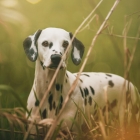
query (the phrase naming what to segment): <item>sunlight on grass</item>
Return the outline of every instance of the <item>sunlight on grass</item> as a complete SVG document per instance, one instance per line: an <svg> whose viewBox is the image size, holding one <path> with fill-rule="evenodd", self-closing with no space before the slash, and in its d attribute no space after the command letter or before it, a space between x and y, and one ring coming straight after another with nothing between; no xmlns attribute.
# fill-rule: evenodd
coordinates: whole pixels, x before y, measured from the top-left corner
<svg viewBox="0 0 140 140"><path fill-rule="evenodd" d="M25 0L32 4L36 4L40 2L42 0Z"/></svg>
<svg viewBox="0 0 140 140"><path fill-rule="evenodd" d="M18 1L16 0L2 0L1 3L3 6L9 7L13 7L17 5L18 3Z"/></svg>

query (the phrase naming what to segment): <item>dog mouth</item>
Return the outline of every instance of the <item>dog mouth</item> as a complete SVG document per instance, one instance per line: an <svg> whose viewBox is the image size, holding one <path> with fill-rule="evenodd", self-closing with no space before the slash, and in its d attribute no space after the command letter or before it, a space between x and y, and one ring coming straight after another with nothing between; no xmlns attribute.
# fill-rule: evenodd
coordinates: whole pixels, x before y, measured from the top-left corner
<svg viewBox="0 0 140 140"><path fill-rule="evenodd" d="M58 66L59 65L51 64L48 68L52 69L56 69Z"/></svg>
<svg viewBox="0 0 140 140"><path fill-rule="evenodd" d="M52 64L47 68L55 70L56 68L57 70L58 65L54 64ZM60 68L61 69L65 68L61 65Z"/></svg>

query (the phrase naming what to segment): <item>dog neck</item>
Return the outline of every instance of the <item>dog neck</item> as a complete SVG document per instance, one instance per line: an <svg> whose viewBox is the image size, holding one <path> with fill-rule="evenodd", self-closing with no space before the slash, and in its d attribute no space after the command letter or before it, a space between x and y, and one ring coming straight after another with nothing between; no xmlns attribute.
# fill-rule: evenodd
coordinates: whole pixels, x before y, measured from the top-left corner
<svg viewBox="0 0 140 140"><path fill-rule="evenodd" d="M64 91L65 89L65 87L63 87L64 83L65 81L66 83L66 69L60 69L51 88L52 89L50 89L45 102L49 103L48 104L48 113L52 113L50 115L54 114L57 115L62 107L63 101L66 95L64 95L64 94L68 93ZM35 76L34 83L34 87L33 87L35 91L37 99L38 99L40 102L43 97L43 96L47 90L50 83L52 79L55 72L55 70L51 70L46 68L47 69L43 69L43 68L39 60L36 61ZM69 84L68 82L67 80L67 84Z"/></svg>

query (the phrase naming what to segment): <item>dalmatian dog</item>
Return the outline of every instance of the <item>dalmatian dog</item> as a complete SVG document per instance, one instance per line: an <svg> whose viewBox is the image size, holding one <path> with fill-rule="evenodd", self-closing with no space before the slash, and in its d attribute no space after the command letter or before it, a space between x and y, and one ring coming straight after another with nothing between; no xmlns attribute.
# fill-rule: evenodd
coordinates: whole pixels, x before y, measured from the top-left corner
<svg viewBox="0 0 140 140"><path fill-rule="evenodd" d="M73 36L72 33L68 32L63 29L57 28L47 28L45 29L36 31L34 34L29 36L24 40L23 45L25 53L30 61L36 62L35 69L35 75L33 85L27 101L27 107L30 112L30 120L34 119L38 122L43 119L50 118L55 119L59 113L64 103L66 97L71 86L76 79L77 73L72 73L67 70L67 61L70 54L72 60L75 65L79 65L83 56L84 50L84 46L82 42L75 37L72 43L71 42L71 47L66 56L63 60L61 67L55 80L47 96L43 105L40 109L39 115L35 116L35 113L44 94L48 87L50 82L61 59L66 49L70 43ZM130 103L130 109L137 115L139 114L140 100L138 92L135 87L132 83L117 75L108 73L88 72L83 72L81 74L76 87L73 92L71 97L65 107L60 118L59 123L63 120L65 121L67 126L71 128L72 124L72 120L75 118L77 110L77 106L88 116L89 113L96 114L97 112L96 107L98 106L102 111L104 116L106 104L108 103L109 107L109 111L111 111L115 114L118 115L120 120L123 118L122 111L121 111L124 105L122 99L123 93L123 89L125 89L126 95L126 102L129 106ZM124 87L124 82L126 83Z"/></svg>

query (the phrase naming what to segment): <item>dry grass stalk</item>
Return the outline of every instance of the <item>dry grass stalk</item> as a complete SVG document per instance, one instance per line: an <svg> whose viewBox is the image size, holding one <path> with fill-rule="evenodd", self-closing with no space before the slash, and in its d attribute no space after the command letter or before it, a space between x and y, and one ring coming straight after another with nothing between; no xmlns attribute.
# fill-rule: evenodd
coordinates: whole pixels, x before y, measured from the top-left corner
<svg viewBox="0 0 140 140"><path fill-rule="evenodd" d="M121 35L113 33L114 26L113 28L113 25L110 29L108 26L107 30L108 28L108 33L106 33L102 32L101 34L110 36L114 37L123 38L126 36L122 35ZM128 36L127 34L126 39L138 40L136 41L140 40L139 36L134 37L130 36ZM91 29L89 29L94 32L96 31Z"/></svg>
<svg viewBox="0 0 140 140"><path fill-rule="evenodd" d="M15 134L19 134L24 135L26 133L22 131L17 131L15 130L12 132L15 136ZM11 130L4 129L0 129L0 131L8 133L11 133ZM41 137L45 136L43 134L39 134L40 138ZM37 136L37 134L31 134L29 135L36 136ZM15 139L14 138L14 140L15 140Z"/></svg>
<svg viewBox="0 0 140 140"><path fill-rule="evenodd" d="M122 122L120 122L122 128L121 129L121 138L124 139L125 130L124 125L125 125L124 120L125 122L125 117L128 117L129 111L126 106L126 90L127 90L128 90L128 93L131 89L129 87L129 80L128 80L128 84L127 81L126 81L128 78L129 72L134 56L134 55L137 45L139 38L139 29L138 32L135 38L134 37L135 41L136 39L135 44L133 48L132 53L133 54L129 55L130 58L128 59L128 55L127 40L128 36L127 38L127 34L131 24L131 21L128 22L128 24L127 22L123 31L123 35L124 41L123 39L124 53L124 78L127 79L124 82L122 90L122 98L121 96L119 101L120 103L123 99L123 105L118 108L121 110L121 114L124 114L120 117L122 117ZM126 87L127 86L126 84L127 82L128 86L128 88L126 89Z"/></svg>
<svg viewBox="0 0 140 140"><path fill-rule="evenodd" d="M10 130L4 129L0 129L0 131L7 132L11 133L11 134L14 140L14 135L17 134L25 134L26 131L25 126L29 125L29 124L33 122L30 121L26 119L28 118L25 118L25 114L23 114L23 112L18 108L14 108L16 109L2 109L0 112L0 117L3 118L7 119L8 123L9 121ZM39 129L45 128L44 127L47 123L47 125L51 125L53 120L51 119L47 121L45 119L45 123L43 122L42 122L39 124L34 122L33 125L37 126L38 130ZM40 134L37 135L40 136L42 137L45 136L46 132L46 130L43 136L43 134ZM35 136L38 136L36 135L38 134L29 134ZM17 131L17 129L19 130L21 131Z"/></svg>
<svg viewBox="0 0 140 140"><path fill-rule="evenodd" d="M87 28L91 27L90 26L90 24L93 20L93 19L97 17L97 14L93 15L95 16L92 16L88 23L78 32L81 32Z"/></svg>
<svg viewBox="0 0 140 140"><path fill-rule="evenodd" d="M107 140L107 135L105 129L106 131L105 126L104 118L102 112L102 111L99 107L99 116L100 118L98 124L99 122L99 125L103 139L106 140ZM106 112L109 112L107 110L106 108Z"/></svg>
<svg viewBox="0 0 140 140"><path fill-rule="evenodd" d="M86 56L83 63L81 68L78 74L76 79L72 85L72 86L69 91L67 96L64 102L64 104L59 114L58 115L58 116L53 124L50 129L45 138L45 140L50 140L51 137L56 126L58 120L66 104L71 96L72 93L76 86L81 73L83 70L90 54L97 38L104 28L106 24L106 23L114 10L115 10L116 7L120 1L121 0L116 0L114 4L109 12L106 17L104 21L97 32L92 41L91 46L90 46ZM76 32L78 32L77 29Z"/></svg>
<svg viewBox="0 0 140 140"><path fill-rule="evenodd" d="M137 34L135 38L135 41L132 52L130 56L128 64L126 70L125 68L125 73L127 73L123 76L126 78L127 78L127 75L131 67L134 56L137 46L139 40L140 30L140 26L137 33Z"/></svg>
<svg viewBox="0 0 140 140"><path fill-rule="evenodd" d="M120 122L122 126L121 125L122 129L121 127L122 131L122 136L123 138L124 128L124 121L126 106L126 87L125 89L126 85L126 80L125 80L123 85L122 92L122 97L120 97L121 99L120 100L123 104L119 107L121 111L122 116L121 114L122 120L121 118L122 122ZM123 44L124 48L124 69L128 68L127 67L127 43L126 38L128 31L129 27L128 29L128 24L127 22L123 31L124 38L123 42L124 46Z"/></svg>
<svg viewBox="0 0 140 140"><path fill-rule="evenodd" d="M125 36L123 35L114 34L112 30L112 34L109 30L109 33L101 33L103 34L111 36L120 38L124 38ZM138 37L127 36L126 37L127 39L140 40L140 38Z"/></svg>
<svg viewBox="0 0 140 140"><path fill-rule="evenodd" d="M104 95L106 104L105 113L105 118L107 125L109 121L108 120L108 110L109 108L108 103L108 99L107 95L108 85L104 87Z"/></svg>
<svg viewBox="0 0 140 140"><path fill-rule="evenodd" d="M100 121L99 124L102 134L103 139L106 140L107 140L107 136L106 136L104 124Z"/></svg>
<svg viewBox="0 0 140 140"><path fill-rule="evenodd" d="M65 123L68 134L69 134L70 140L73 140L72 134L71 133L68 127L67 128L67 124Z"/></svg>

